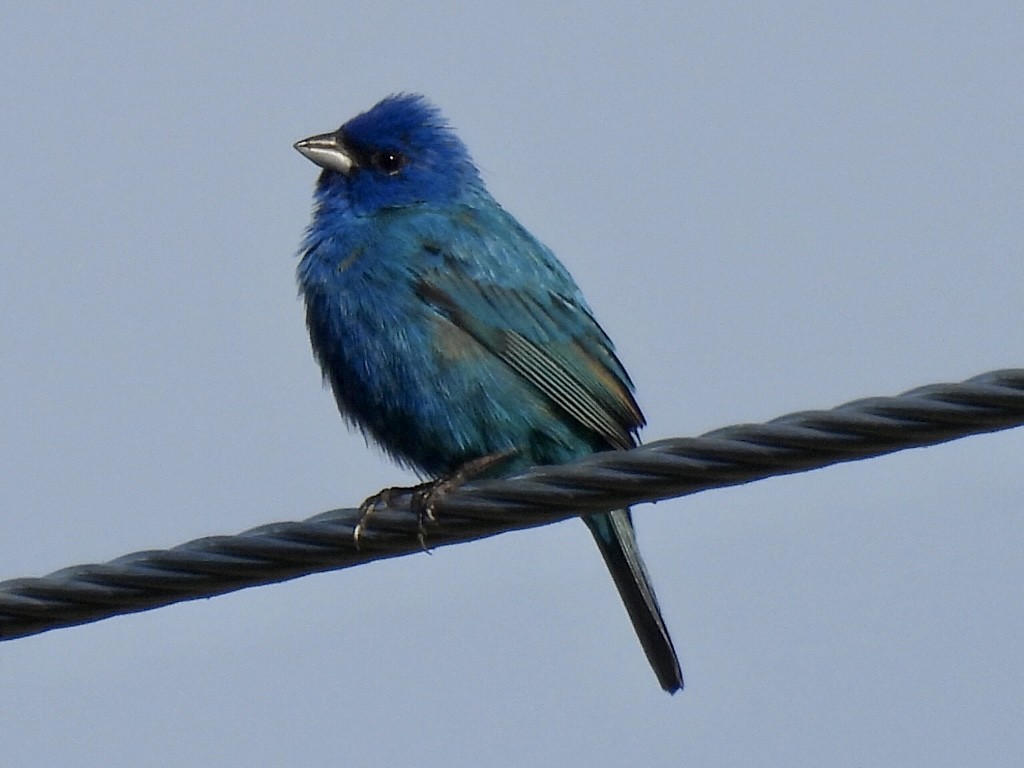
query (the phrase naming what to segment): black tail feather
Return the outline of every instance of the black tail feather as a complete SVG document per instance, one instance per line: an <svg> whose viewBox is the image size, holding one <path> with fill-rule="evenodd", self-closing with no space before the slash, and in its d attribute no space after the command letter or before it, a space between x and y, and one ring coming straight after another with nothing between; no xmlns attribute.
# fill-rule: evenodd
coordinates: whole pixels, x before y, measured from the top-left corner
<svg viewBox="0 0 1024 768"><path fill-rule="evenodd" d="M629 615L641 644L663 689L672 694L683 688L682 672L675 650L661 614L653 588L639 552L629 510L619 510L611 513L590 516L584 518L596 541Z"/></svg>

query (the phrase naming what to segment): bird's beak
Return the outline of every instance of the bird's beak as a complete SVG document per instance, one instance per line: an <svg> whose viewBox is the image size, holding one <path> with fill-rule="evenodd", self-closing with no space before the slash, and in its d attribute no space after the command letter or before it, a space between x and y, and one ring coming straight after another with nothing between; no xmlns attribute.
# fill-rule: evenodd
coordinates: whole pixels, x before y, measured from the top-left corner
<svg viewBox="0 0 1024 768"><path fill-rule="evenodd" d="M301 140L294 144L294 148L315 164L325 169L335 171L347 175L355 165L353 157L345 150L341 138L337 132L312 136Z"/></svg>

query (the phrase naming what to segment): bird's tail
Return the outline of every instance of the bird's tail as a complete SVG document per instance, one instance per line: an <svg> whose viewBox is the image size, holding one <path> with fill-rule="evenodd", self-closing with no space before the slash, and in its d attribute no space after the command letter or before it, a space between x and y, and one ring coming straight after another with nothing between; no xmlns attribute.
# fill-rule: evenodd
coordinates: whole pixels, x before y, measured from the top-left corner
<svg viewBox="0 0 1024 768"><path fill-rule="evenodd" d="M610 513L592 515L583 518L592 532L633 624L641 644L664 690L673 693L683 688L683 680L679 662L639 551L629 510L618 510Z"/></svg>

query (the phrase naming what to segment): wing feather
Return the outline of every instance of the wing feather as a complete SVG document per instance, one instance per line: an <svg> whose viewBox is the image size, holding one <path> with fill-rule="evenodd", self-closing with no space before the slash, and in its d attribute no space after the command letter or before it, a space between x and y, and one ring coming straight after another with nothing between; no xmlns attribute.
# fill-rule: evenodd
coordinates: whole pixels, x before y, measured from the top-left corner
<svg viewBox="0 0 1024 768"><path fill-rule="evenodd" d="M436 245L440 238L423 240L424 263L429 264L419 274L414 285L419 297L505 363L582 426L603 438L611 448L628 448L636 443L635 434L645 421L632 393L632 383L614 352L611 341L598 324L572 279L550 252L518 225L506 228L462 227L460 237L448 238L446 247ZM508 270L500 273L480 267L479 253L490 251L488 264L509 264ZM511 233L508 237L496 238L494 231Z"/></svg>

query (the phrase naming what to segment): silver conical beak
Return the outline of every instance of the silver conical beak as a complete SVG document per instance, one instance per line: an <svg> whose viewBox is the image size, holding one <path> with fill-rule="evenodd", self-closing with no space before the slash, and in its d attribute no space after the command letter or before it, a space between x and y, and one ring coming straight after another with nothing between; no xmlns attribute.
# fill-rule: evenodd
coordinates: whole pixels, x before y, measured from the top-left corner
<svg viewBox="0 0 1024 768"><path fill-rule="evenodd" d="M294 144L294 148L313 163L325 169L335 171L347 175L355 165L354 158L345 150L338 132L333 132L313 136L300 140Z"/></svg>

